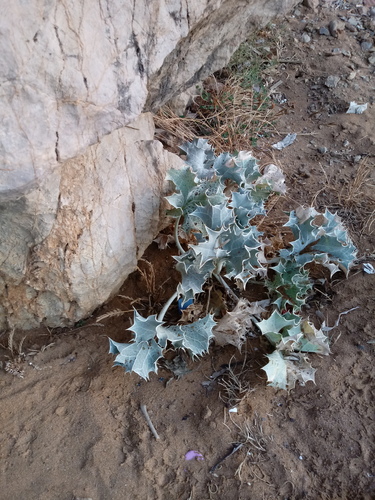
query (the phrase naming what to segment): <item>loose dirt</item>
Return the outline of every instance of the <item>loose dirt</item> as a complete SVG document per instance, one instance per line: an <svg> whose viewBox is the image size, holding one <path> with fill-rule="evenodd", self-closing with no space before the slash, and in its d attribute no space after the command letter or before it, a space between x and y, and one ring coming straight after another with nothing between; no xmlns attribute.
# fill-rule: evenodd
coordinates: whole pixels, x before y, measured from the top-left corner
<svg viewBox="0 0 375 500"><path fill-rule="evenodd" d="M263 165L275 161L287 175L288 194L273 208L281 213L301 203L339 211L363 257L346 278L338 276L310 300L306 313L319 325L323 319L332 326L344 310L356 309L341 317L339 326L329 332L332 354L326 357L310 356L316 371L316 385L297 386L290 394L267 387L263 367L269 347L261 337L250 338L241 354L233 347L212 346L208 355L195 362L187 360L187 372L178 379L163 366L147 382L112 365L107 336L121 342L130 341L131 312L96 320L105 313L132 311L133 306L146 313L159 311L164 301L174 292L178 275L173 269L174 246L162 252L153 242L136 270L124 284L119 295L90 318L70 330L41 330L29 332L19 350L23 334L16 331L12 339L13 355L7 347L7 332L0 337L3 368L0 372L1 395L0 440L1 500L62 500L121 500L128 499L167 500L366 499L375 499L374 414L374 288L375 276L363 272L363 262L374 263L373 235L375 132L375 60L374 44L375 20L370 7L343 2L328 2L314 11L299 6L292 16L270 30L282 30L282 62L266 71L269 86L281 80L274 105L285 112L276 122L274 136L258 140L254 153ZM223 380L228 380L228 363L237 374L246 369L245 380L251 389L231 413L224 402ZM269 147L290 132L297 132L297 141L280 152ZM346 114L350 101L369 105L364 114ZM153 437L139 406L145 405L160 438ZM185 455L190 449L201 453L205 460L185 461ZM220 462L239 442L243 446Z"/></svg>

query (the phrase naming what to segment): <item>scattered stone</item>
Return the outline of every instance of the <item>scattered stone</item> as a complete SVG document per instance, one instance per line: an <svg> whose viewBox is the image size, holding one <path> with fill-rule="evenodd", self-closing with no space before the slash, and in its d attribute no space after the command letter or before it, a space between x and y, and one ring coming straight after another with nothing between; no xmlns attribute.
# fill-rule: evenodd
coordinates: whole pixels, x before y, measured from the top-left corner
<svg viewBox="0 0 375 500"><path fill-rule="evenodd" d="M61 407L57 407L55 411L55 414L59 416L64 416L67 412L66 407L62 406Z"/></svg>
<svg viewBox="0 0 375 500"><path fill-rule="evenodd" d="M361 155L355 155L353 159L354 163L359 163L361 161L362 157Z"/></svg>
<svg viewBox="0 0 375 500"><path fill-rule="evenodd" d="M302 5L310 9L315 10L316 10L319 5L319 0L303 0L302 3Z"/></svg>
<svg viewBox="0 0 375 500"><path fill-rule="evenodd" d="M328 152L328 149L326 147L322 146L321 146L317 148L318 152L322 154L324 154Z"/></svg>
<svg viewBox="0 0 375 500"><path fill-rule="evenodd" d="M346 26L347 29L352 32L357 32L357 30L356 26L354 26L351 24L347 23Z"/></svg>
<svg viewBox="0 0 375 500"><path fill-rule="evenodd" d="M319 34L321 35L330 36L330 32L328 28L326 27L321 27L319 30Z"/></svg>
<svg viewBox="0 0 375 500"><path fill-rule="evenodd" d="M311 42L311 38L307 33L303 33L301 37L302 42L305 43L309 43Z"/></svg>
<svg viewBox="0 0 375 500"><path fill-rule="evenodd" d="M311 177L311 175L308 171L304 166L300 166L298 170L298 173L300 177L307 178Z"/></svg>
<svg viewBox="0 0 375 500"><path fill-rule="evenodd" d="M205 407L207 408L203 411L202 418L205 420L209 419L212 415L212 412L208 406Z"/></svg>
<svg viewBox="0 0 375 500"><path fill-rule="evenodd" d="M329 76L328 76L325 82L325 86L329 88L336 88L340 80L340 77L338 76L331 75Z"/></svg>
<svg viewBox="0 0 375 500"><path fill-rule="evenodd" d="M362 51L368 51L373 47L373 43L372 42L364 41L361 43L361 47Z"/></svg>
<svg viewBox="0 0 375 500"><path fill-rule="evenodd" d="M333 37L337 38L339 34L340 33L344 30L345 24L340 21L332 20L329 24L328 28L330 33Z"/></svg>
<svg viewBox="0 0 375 500"><path fill-rule="evenodd" d="M352 71L348 76L347 78L348 80L352 80L356 77L357 73L356 71Z"/></svg>
<svg viewBox="0 0 375 500"><path fill-rule="evenodd" d="M375 54L371 55L368 59L368 62L371 64L375 65Z"/></svg>
<svg viewBox="0 0 375 500"><path fill-rule="evenodd" d="M342 54L345 56L350 58L351 56L351 52L348 50L342 49Z"/></svg>
<svg viewBox="0 0 375 500"><path fill-rule="evenodd" d="M358 26L358 21L355 17L351 17L348 19L348 23L353 26L356 27Z"/></svg>
<svg viewBox="0 0 375 500"><path fill-rule="evenodd" d="M295 17L297 17L301 16L301 11L297 9L295 9L294 14Z"/></svg>

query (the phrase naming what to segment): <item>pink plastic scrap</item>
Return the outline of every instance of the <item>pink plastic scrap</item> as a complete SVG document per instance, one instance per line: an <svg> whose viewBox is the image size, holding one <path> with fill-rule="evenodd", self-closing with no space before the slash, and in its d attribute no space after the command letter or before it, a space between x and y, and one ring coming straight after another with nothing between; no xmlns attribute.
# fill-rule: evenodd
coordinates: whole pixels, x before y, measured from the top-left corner
<svg viewBox="0 0 375 500"><path fill-rule="evenodd" d="M190 450L185 455L185 460L189 461L194 459L199 460L204 460L204 458L202 454L196 451Z"/></svg>

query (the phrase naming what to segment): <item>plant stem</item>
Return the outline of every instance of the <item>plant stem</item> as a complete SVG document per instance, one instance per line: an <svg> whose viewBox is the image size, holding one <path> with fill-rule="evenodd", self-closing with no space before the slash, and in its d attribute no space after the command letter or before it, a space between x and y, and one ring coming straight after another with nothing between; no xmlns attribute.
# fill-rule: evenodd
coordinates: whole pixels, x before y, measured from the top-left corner
<svg viewBox="0 0 375 500"><path fill-rule="evenodd" d="M213 276L219 281L219 283L223 285L227 292L236 302L236 304L239 300L239 299L222 277L220 274L214 273L213 272Z"/></svg>
<svg viewBox="0 0 375 500"><path fill-rule="evenodd" d="M175 224L174 231L175 242L178 249L181 254L184 254L185 252L185 251L182 247L179 241L178 234L179 223L181 218L181 216L179 216L176 220Z"/></svg>
<svg viewBox="0 0 375 500"><path fill-rule="evenodd" d="M178 292L176 291L169 299L165 304L162 309L157 318L158 321L163 321L165 315L168 309L173 302L177 297L178 296Z"/></svg>

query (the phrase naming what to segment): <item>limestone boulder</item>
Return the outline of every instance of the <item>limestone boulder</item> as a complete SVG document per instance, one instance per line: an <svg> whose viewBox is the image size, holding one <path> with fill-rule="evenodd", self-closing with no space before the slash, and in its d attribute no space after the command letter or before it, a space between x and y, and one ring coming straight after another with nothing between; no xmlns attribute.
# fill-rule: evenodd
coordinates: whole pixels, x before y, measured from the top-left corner
<svg viewBox="0 0 375 500"><path fill-rule="evenodd" d="M80 2L56 0L16 0L7 4L0 18L0 229L0 327L32 328L41 324L52 326L70 325L89 314L117 291L159 229L164 176L168 169L181 163L178 158L164 151L159 143L153 140L152 111L226 64L231 54L253 29L290 10L299 0L104 0Z"/></svg>

